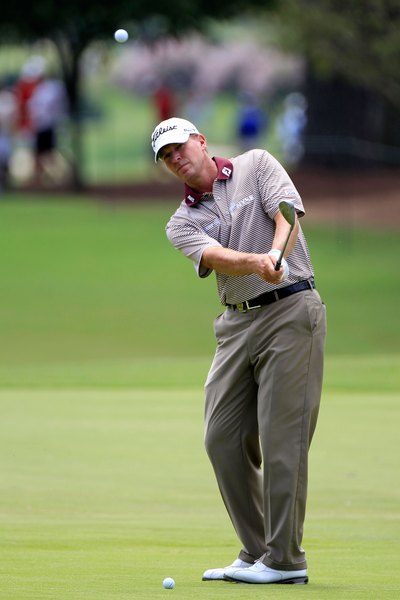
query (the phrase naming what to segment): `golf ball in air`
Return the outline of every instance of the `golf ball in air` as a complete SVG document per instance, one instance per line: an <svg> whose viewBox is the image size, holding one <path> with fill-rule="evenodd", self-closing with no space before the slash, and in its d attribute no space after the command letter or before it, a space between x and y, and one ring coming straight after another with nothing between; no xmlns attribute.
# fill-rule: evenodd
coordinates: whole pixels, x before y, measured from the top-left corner
<svg viewBox="0 0 400 600"><path fill-rule="evenodd" d="M115 31L114 36L115 40L120 43L123 43L127 41L129 37L128 32L124 29L117 29L119 30Z"/></svg>
<svg viewBox="0 0 400 600"><path fill-rule="evenodd" d="M175 582L173 578L169 577L168 577L164 579L163 583L163 587L166 589L171 589L175 588Z"/></svg>

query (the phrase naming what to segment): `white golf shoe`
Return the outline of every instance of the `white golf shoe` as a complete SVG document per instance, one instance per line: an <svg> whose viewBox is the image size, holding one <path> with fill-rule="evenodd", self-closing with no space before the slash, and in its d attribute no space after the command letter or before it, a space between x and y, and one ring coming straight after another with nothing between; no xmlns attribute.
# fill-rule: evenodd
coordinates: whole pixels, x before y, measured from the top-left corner
<svg viewBox="0 0 400 600"><path fill-rule="evenodd" d="M255 564L253 563L248 563L237 558L232 564L226 567L206 570L203 575L202 580L204 581L225 580L224 575L228 569L238 570L236 569L245 570Z"/></svg>
<svg viewBox="0 0 400 600"><path fill-rule="evenodd" d="M307 584L308 582L307 570L286 571L276 570L264 565L261 561L257 561L256 563L247 568L238 568L233 565L225 569L224 578L228 581L255 584Z"/></svg>

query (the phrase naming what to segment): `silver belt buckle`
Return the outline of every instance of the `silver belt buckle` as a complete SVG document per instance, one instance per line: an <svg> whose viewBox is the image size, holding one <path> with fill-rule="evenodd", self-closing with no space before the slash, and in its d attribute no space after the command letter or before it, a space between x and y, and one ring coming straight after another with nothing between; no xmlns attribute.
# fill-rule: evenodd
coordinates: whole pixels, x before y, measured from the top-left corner
<svg viewBox="0 0 400 600"><path fill-rule="evenodd" d="M236 306L238 311L241 312L246 312L249 310L258 309L256 308L261 308L261 305L251 306L250 307L248 301L243 301L245 302L238 303Z"/></svg>

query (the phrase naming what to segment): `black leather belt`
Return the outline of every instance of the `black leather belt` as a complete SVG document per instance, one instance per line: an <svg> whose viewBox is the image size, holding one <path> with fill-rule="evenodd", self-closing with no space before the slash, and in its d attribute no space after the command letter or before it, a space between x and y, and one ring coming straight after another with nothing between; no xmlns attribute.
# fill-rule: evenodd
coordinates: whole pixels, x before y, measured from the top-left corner
<svg viewBox="0 0 400 600"><path fill-rule="evenodd" d="M237 310L241 312L245 312L252 309L259 308L264 305L267 305L296 293L309 289L310 290L315 288L314 280L304 280L291 285L268 292L250 300L232 305L227 303L227 307L233 310Z"/></svg>

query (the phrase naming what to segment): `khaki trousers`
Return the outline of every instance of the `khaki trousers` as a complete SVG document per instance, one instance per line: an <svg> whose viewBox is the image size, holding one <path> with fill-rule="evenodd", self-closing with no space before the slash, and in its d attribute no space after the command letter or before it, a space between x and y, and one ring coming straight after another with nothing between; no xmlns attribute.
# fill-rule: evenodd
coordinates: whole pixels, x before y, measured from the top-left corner
<svg viewBox="0 0 400 600"><path fill-rule="evenodd" d="M217 350L205 386L206 395L205 414L205 446L213 467L222 497L236 532L243 546L238 558L249 562L261 558L268 567L283 570L295 570L307 568L305 553L301 546L306 505L308 470L308 451L317 421L322 386L324 345L326 330L326 311L317 291L307 290L292 295L269 305L243 313L228 309L214 321L214 327L217 343Z"/></svg>

